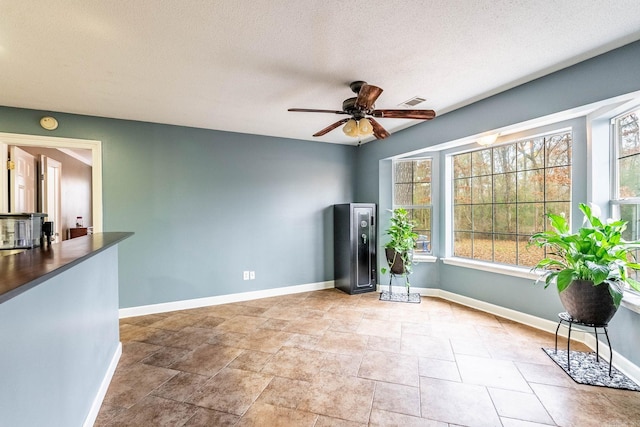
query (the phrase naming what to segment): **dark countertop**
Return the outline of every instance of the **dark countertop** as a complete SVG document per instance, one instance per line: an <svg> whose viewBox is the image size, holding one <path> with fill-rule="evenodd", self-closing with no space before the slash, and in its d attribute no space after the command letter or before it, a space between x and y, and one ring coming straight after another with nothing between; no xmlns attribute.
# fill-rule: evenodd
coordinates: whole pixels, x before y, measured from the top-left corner
<svg viewBox="0 0 640 427"><path fill-rule="evenodd" d="M67 270L88 258L112 246L133 235L131 232L106 232L80 237L41 247L26 250L20 253L0 257L0 304Z"/></svg>

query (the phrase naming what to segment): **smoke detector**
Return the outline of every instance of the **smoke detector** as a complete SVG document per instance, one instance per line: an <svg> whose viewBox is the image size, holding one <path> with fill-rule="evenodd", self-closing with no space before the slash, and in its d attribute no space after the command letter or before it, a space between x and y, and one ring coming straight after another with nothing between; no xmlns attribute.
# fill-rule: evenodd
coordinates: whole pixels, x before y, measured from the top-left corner
<svg viewBox="0 0 640 427"><path fill-rule="evenodd" d="M56 119L52 117L48 116L46 116L41 118L40 123L41 127L47 130L54 130L58 127L58 123Z"/></svg>

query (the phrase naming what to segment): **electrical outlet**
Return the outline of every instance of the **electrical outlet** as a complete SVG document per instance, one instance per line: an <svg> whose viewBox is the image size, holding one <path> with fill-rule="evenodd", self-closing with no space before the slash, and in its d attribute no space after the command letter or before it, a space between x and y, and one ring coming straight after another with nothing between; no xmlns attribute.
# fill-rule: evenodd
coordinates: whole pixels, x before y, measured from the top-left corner
<svg viewBox="0 0 640 427"><path fill-rule="evenodd" d="M250 280L255 280L256 277L255 272L256 271L251 271L249 272L250 276Z"/></svg>
<svg viewBox="0 0 640 427"><path fill-rule="evenodd" d="M250 278L250 272L248 271L243 271L243 280L249 280Z"/></svg>

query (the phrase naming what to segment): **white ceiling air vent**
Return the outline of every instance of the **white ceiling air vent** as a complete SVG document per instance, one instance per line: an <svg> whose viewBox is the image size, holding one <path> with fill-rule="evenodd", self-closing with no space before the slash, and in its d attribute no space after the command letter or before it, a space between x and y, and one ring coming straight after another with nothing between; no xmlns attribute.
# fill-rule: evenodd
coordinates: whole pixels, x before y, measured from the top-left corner
<svg viewBox="0 0 640 427"><path fill-rule="evenodd" d="M421 97L416 96L412 98L398 105L398 106L403 107L411 108L414 107L419 104L426 101L426 99Z"/></svg>

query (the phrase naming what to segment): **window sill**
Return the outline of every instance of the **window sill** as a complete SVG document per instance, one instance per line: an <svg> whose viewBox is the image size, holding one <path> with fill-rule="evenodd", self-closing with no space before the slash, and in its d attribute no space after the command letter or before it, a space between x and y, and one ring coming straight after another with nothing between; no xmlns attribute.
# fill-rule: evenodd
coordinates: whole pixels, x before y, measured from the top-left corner
<svg viewBox="0 0 640 427"><path fill-rule="evenodd" d="M625 292L622 300L621 305L630 310L640 314L640 295L632 292Z"/></svg>
<svg viewBox="0 0 640 427"><path fill-rule="evenodd" d="M442 260L444 264L473 269L528 279L537 280L540 276L540 274L533 272L528 268L518 267L486 262L472 260L454 257L447 258L443 258Z"/></svg>
<svg viewBox="0 0 640 427"><path fill-rule="evenodd" d="M414 255L413 260L414 263L435 263L438 259L438 257L430 255L424 255L418 256Z"/></svg>

